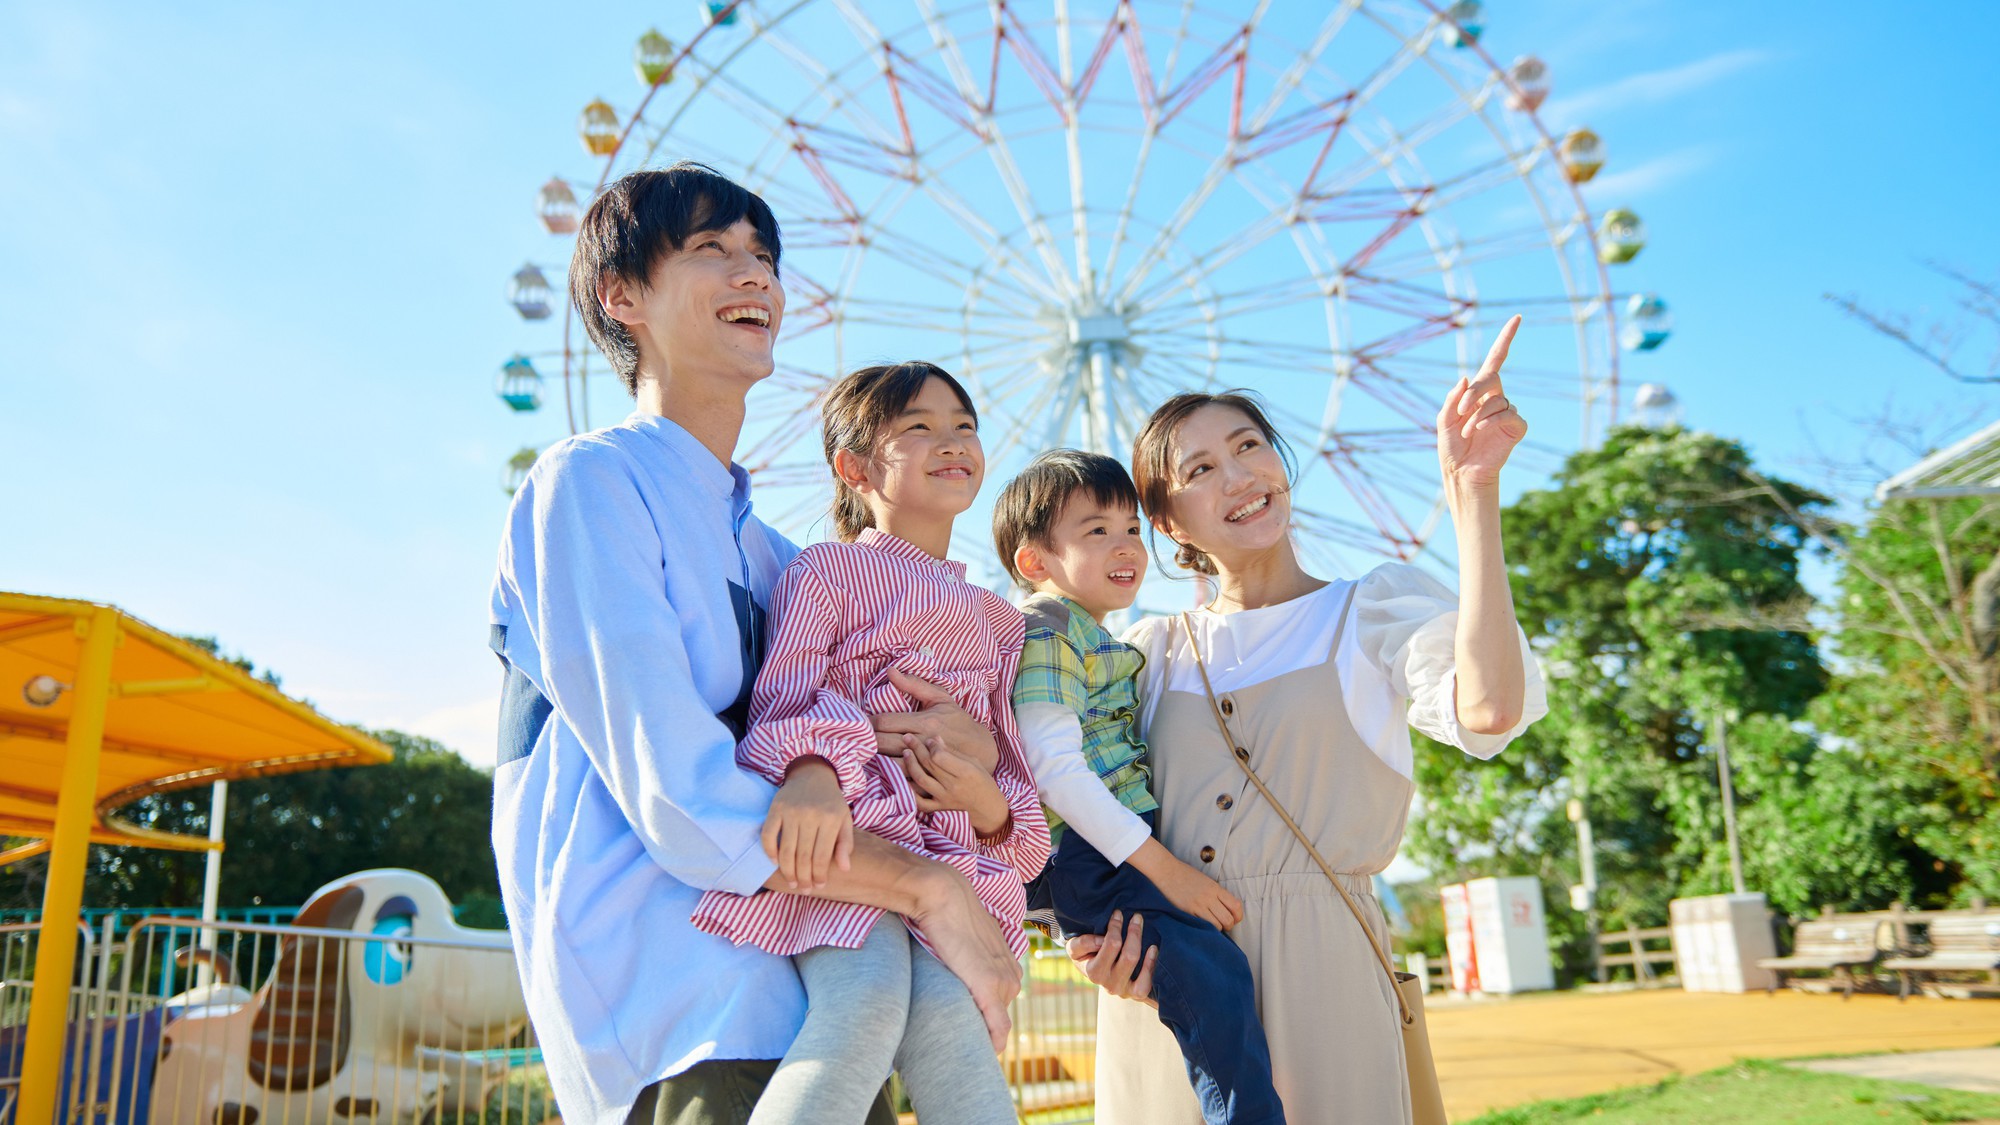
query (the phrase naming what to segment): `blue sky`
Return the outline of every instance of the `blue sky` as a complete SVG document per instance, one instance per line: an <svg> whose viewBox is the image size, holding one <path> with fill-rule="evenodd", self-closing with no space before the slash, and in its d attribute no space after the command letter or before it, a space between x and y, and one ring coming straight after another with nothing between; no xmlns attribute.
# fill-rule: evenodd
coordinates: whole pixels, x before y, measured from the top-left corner
<svg viewBox="0 0 2000 1125"><path fill-rule="evenodd" d="M551 174L591 175L573 131L577 110L595 95L632 102L631 41L651 25L679 38L695 26L694 3L521 5L16 4L0 8L0 331L9 353L0 374L0 587L109 601L171 630L216 635L340 719L431 733L478 761L489 760L497 666L483 648L486 594L503 510L502 462L517 447L555 437L548 414L524 424L491 396L497 362L530 341L503 298L505 278L526 258L550 253L531 213L535 188ZM1746 440L1769 467L1817 483L1811 459L1905 461L1858 424L1886 408L1968 426L2000 410L1994 391L1953 385L1837 313L1820 295L1844 291L1915 313L1946 312L1951 290L1921 267L1932 258L1993 278L2000 230L1991 188L2000 172L2000 80L1990 62L2000 11L1986 4L1493 2L1485 43L1502 60L1529 51L1548 61L1556 90L1543 117L1597 128L1611 155L1591 203L1638 208L1652 234L1633 276L1673 302L1677 333L1662 350L1627 362L1626 382L1665 381L1686 401L1690 424Z"/></svg>

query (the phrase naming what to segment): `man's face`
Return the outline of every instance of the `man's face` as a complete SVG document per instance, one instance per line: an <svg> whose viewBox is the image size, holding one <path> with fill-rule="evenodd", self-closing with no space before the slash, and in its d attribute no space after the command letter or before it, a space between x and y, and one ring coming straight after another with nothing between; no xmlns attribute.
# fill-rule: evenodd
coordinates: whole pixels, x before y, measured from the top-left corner
<svg viewBox="0 0 2000 1125"><path fill-rule="evenodd" d="M656 266L647 289L634 295L638 323L628 322L640 344L643 360L669 377L706 373L738 383L730 389L738 394L773 372L773 344L782 322L786 298L771 255L747 218L724 229L695 232L679 251L670 251Z"/></svg>
<svg viewBox="0 0 2000 1125"><path fill-rule="evenodd" d="M1084 492L1071 497L1051 528L1047 545L1030 544L1017 555L1017 566L1028 561L1038 564L1042 579L1029 574L1037 589L1064 593L1099 620L1110 612L1128 607L1135 601L1145 570L1145 554L1138 512L1130 506L1104 504ZM1021 557L1032 553L1032 560Z"/></svg>

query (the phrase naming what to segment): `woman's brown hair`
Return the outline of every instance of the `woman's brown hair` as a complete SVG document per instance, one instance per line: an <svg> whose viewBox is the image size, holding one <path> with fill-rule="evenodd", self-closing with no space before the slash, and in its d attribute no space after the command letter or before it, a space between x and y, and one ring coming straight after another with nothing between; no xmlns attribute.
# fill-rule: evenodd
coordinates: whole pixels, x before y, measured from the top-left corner
<svg viewBox="0 0 2000 1125"><path fill-rule="evenodd" d="M1278 452L1286 468L1288 480L1296 476L1295 461L1289 445L1272 424L1254 393L1242 388L1220 392L1188 392L1173 396L1155 410L1135 438L1132 457L1132 473L1142 506L1149 519L1149 535L1154 536L1154 548L1157 556L1157 522L1169 516L1174 467L1171 461L1175 436L1186 419L1205 406L1224 406L1238 411L1259 429L1266 441ZM1177 542L1175 561L1180 567L1213 577L1218 572L1209 556L1193 545Z"/></svg>
<svg viewBox="0 0 2000 1125"><path fill-rule="evenodd" d="M827 391L821 403L823 450L830 469L837 452L845 450L863 459L871 457L886 427L903 412L931 378L945 382L977 424L977 412L965 388L941 367L920 360L901 363L861 368L842 378ZM839 540L852 542L863 530L873 526L873 516L861 497L836 476L831 512Z"/></svg>

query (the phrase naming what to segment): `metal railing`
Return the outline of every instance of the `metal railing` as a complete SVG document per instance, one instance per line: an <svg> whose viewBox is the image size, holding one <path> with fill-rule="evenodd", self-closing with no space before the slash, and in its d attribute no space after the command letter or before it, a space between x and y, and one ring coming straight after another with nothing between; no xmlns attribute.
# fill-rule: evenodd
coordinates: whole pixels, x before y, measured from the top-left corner
<svg viewBox="0 0 2000 1125"><path fill-rule="evenodd" d="M34 973L42 929L38 921L0 925L0 1121L11 1121L22 1077L30 1008L36 983ZM90 1045L103 1015L101 990L95 983L102 975L100 949L89 930L79 924L73 980L65 983L69 990L63 1056L67 1062L59 1084L66 1106L83 1104L82 1092L96 1081Z"/></svg>
<svg viewBox="0 0 2000 1125"><path fill-rule="evenodd" d="M1062 949L1035 930L1030 930L1030 949L1021 993L1009 1008L1014 1030L1000 1059L1019 1111L1049 1125L1073 1125L1093 1121L1098 992Z"/></svg>
<svg viewBox="0 0 2000 1125"><path fill-rule="evenodd" d="M110 920L110 931L121 938L131 924L145 917L168 917L194 919L200 916L200 907L99 907L80 910L77 915L80 922L94 934L104 934L106 919ZM245 922L279 925L289 923L298 912L299 906L282 906L227 907L218 912L218 921ZM41 910L14 908L0 911L0 928L18 924L35 924L41 921Z"/></svg>
<svg viewBox="0 0 2000 1125"><path fill-rule="evenodd" d="M98 935L81 926L57 1120L65 1125L319 1125L370 1117L378 1125L539 1125L558 1114L520 997L512 951L499 932L491 943L458 940L160 916L129 919L100 916ZM1021 993L1010 1008L1015 1027L1001 1062L1021 1113L1044 1125L1087 1125L1093 1118L1098 993L1061 949L1035 933ZM13 1125L12 1079L19 1076L38 924L0 925L0 1125Z"/></svg>

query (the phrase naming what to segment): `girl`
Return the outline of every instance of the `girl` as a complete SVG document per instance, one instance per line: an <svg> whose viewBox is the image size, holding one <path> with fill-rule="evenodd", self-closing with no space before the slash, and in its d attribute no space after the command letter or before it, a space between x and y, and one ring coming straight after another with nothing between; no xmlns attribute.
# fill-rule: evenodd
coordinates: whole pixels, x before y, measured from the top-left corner
<svg viewBox="0 0 2000 1125"><path fill-rule="evenodd" d="M787 568L774 595L775 630L751 698L750 727L738 750L738 763L780 785L764 829L764 845L791 887L818 886L834 864L845 867L857 827L949 864L967 877L1019 957L1026 951L1024 881L1040 872L1050 851L1048 828L1020 747L1009 700L1025 634L1022 614L998 596L964 581L964 565L946 560L952 524L976 497L984 469L975 408L961 385L940 367L915 362L857 370L830 389L822 405L824 450L837 482L833 510L839 542L810 545ZM794 958L809 997L809 1016L753 1113L753 1125L798 1121L859 1123L892 1068L902 1073L916 1113L928 1125L1016 1121L995 1053L1004 1045L1005 1018L985 1024L965 987L926 950L923 933L878 909L794 894L709 892L693 917L697 928ZM892 669L935 682L996 733L991 750L920 743L907 735L899 757L880 752L869 714L914 708L890 679Z"/></svg>

